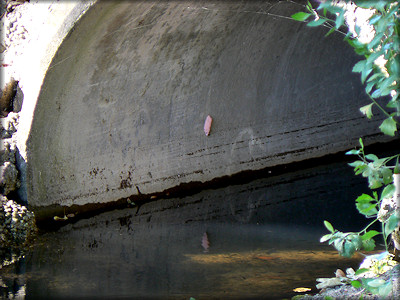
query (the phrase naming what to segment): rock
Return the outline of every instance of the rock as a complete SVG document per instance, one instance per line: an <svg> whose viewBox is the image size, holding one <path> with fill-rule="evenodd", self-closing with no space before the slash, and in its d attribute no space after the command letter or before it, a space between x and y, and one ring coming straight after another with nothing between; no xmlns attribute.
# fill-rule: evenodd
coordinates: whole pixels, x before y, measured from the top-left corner
<svg viewBox="0 0 400 300"><path fill-rule="evenodd" d="M18 125L19 121L19 114L14 112L10 112L12 113L8 113L7 117L3 118L2 117L0 128L0 138L3 139L7 139L12 137L12 136L17 130Z"/></svg>
<svg viewBox="0 0 400 300"><path fill-rule="evenodd" d="M0 249L9 248L19 248L27 245L28 242L36 236L37 229L33 212L28 211L25 207L18 204L13 201L8 199L4 196L0 196Z"/></svg>
<svg viewBox="0 0 400 300"><path fill-rule="evenodd" d="M378 214L378 218L381 222L385 222L390 216L394 211L396 208L396 202L393 196L390 198L385 198L382 200Z"/></svg>
<svg viewBox="0 0 400 300"><path fill-rule="evenodd" d="M16 160L16 145L13 143L12 143L11 139L2 139L0 143L0 165L2 165L6 162L10 162L14 164L15 164Z"/></svg>
<svg viewBox="0 0 400 300"><path fill-rule="evenodd" d="M12 78L9 83L5 86L2 92L0 100L0 112L3 116L7 116L9 112L13 111L12 105L13 107L13 100L15 96L17 91L18 81Z"/></svg>
<svg viewBox="0 0 400 300"><path fill-rule="evenodd" d="M18 171L14 164L10 162L5 162L0 168L0 187L3 189L2 194L5 195L9 194L11 192L16 190L20 185L20 183L18 179Z"/></svg>
<svg viewBox="0 0 400 300"><path fill-rule="evenodd" d="M24 97L24 94L18 84L17 86L17 90L14 98L13 101L12 106L13 104L13 112L16 113L20 112L21 111ZM22 38L24 38L23 36Z"/></svg>

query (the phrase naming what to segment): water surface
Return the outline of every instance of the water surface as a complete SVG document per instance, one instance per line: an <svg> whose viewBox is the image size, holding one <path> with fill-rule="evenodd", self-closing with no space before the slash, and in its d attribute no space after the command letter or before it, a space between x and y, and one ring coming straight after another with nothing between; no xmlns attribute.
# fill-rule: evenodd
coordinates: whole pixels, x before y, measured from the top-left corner
<svg viewBox="0 0 400 300"><path fill-rule="evenodd" d="M357 267L362 257L350 259L340 258L333 248L319 243L319 239L326 231L321 224L325 218L331 221L338 229L358 231L366 224L367 220L357 214L354 207L354 199L366 189L366 180L354 176L351 169L344 163L335 163L258 179L246 184L231 185L223 188L205 190L188 197L162 199L140 206L107 212L88 219L81 219L56 230L41 234L34 245L19 262L0 270L2 294L23 295L27 298L111 297L173 299L253 299L277 299L288 298L294 295L293 289L299 287L311 287L315 293L315 277L331 277L337 268Z"/></svg>

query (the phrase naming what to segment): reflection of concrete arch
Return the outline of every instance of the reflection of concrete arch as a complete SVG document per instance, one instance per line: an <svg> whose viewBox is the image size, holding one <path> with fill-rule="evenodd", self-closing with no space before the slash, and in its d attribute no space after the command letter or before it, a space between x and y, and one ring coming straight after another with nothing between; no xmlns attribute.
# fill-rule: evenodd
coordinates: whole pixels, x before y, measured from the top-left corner
<svg viewBox="0 0 400 300"><path fill-rule="evenodd" d="M247 201L240 198L238 202L242 202L242 204L245 204L245 209L242 213L238 213L238 206L237 208L236 203L235 199L229 199L229 204L232 216L233 216L235 220L241 223L249 223L251 219L254 215L257 209L263 201L265 201L266 194L262 192L259 195L256 191L256 193L251 193L249 199L248 197ZM239 194L238 197L240 196Z"/></svg>

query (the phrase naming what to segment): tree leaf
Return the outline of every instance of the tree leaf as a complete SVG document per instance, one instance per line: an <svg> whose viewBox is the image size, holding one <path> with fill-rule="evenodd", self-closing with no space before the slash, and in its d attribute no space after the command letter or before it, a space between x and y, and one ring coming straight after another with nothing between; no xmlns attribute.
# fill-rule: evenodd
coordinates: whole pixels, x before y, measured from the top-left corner
<svg viewBox="0 0 400 300"><path fill-rule="evenodd" d="M359 151L361 150L353 149L348 151L344 154L349 155L357 155L361 152Z"/></svg>
<svg viewBox="0 0 400 300"><path fill-rule="evenodd" d="M375 90L371 95L371 97L376 98L380 97L381 95L381 91L379 88Z"/></svg>
<svg viewBox="0 0 400 300"><path fill-rule="evenodd" d="M370 82L366 85L365 90L368 94L370 93L373 87L373 86L377 83L373 81L371 82ZM375 75L375 74L371 76L371 77ZM370 79L369 77L368 81Z"/></svg>
<svg viewBox="0 0 400 300"><path fill-rule="evenodd" d="M309 13L302 12L298 12L296 13L292 15L291 14L291 18L297 21L304 21L310 17L312 15Z"/></svg>
<svg viewBox="0 0 400 300"><path fill-rule="evenodd" d="M370 203L371 201L375 201L376 199L371 196L367 194L363 194L359 196L356 200L356 202L361 203Z"/></svg>
<svg viewBox="0 0 400 300"><path fill-rule="evenodd" d="M371 17L369 21L370 25L374 25L376 22L380 20L382 16L380 15L373 15L375 16Z"/></svg>
<svg viewBox="0 0 400 300"><path fill-rule="evenodd" d="M373 40L369 43L368 43L367 47L369 51L370 50L374 48L374 47L378 45L379 41L380 42L384 35L384 33L380 33L376 35Z"/></svg>
<svg viewBox="0 0 400 300"><path fill-rule="evenodd" d="M320 243L321 243L325 242L331 239L332 235L333 234L327 234L323 236L320 238Z"/></svg>
<svg viewBox="0 0 400 300"><path fill-rule="evenodd" d="M365 157L369 160L374 161L378 160L379 159L376 155L372 154L367 154Z"/></svg>
<svg viewBox="0 0 400 300"><path fill-rule="evenodd" d="M375 248L375 241L373 239L369 239L367 240L362 240L362 249L364 249L366 251L373 251Z"/></svg>
<svg viewBox="0 0 400 300"><path fill-rule="evenodd" d="M383 178L383 182L385 185L389 184L393 181L392 170L387 167L383 167L381 170L382 178Z"/></svg>
<svg viewBox="0 0 400 300"><path fill-rule="evenodd" d="M373 70L372 65L371 63L367 63L364 67L361 73L361 80L364 85L364 83L365 81L369 75Z"/></svg>
<svg viewBox="0 0 400 300"><path fill-rule="evenodd" d="M333 227L330 222L329 222L325 220L324 219L324 224L327 229L332 233L336 232L335 231Z"/></svg>
<svg viewBox="0 0 400 300"><path fill-rule="evenodd" d="M355 234L350 234L346 236L346 237L342 247L342 251L339 251L342 256L346 257L350 257L357 251L361 249L362 245L362 241L359 235Z"/></svg>
<svg viewBox="0 0 400 300"><path fill-rule="evenodd" d="M344 13L340 14L339 14L336 19L335 24L336 29L338 29L343 25L344 21Z"/></svg>
<svg viewBox="0 0 400 300"><path fill-rule="evenodd" d="M366 272L370 271L370 269L368 268L362 268L358 269L355 273L355 275L359 275Z"/></svg>
<svg viewBox="0 0 400 300"><path fill-rule="evenodd" d="M325 35L325 37L329 36L331 34L335 31L336 31L336 27L335 29L334 27L330 29Z"/></svg>
<svg viewBox="0 0 400 300"><path fill-rule="evenodd" d="M379 287L386 283L387 282L383 279L380 279L378 278L373 280L369 282L368 281L368 285L372 287Z"/></svg>
<svg viewBox="0 0 400 300"><path fill-rule="evenodd" d="M394 184L390 184L386 186L383 190L381 194L381 199L388 198L392 197L395 190L395 188Z"/></svg>
<svg viewBox="0 0 400 300"><path fill-rule="evenodd" d="M358 62L353 66L352 72L360 72L364 69L365 65L367 62L366 60L362 60Z"/></svg>
<svg viewBox="0 0 400 300"><path fill-rule="evenodd" d="M397 217L395 213L393 213L386 222L384 226L384 231L386 236L387 236L393 232L398 226L399 219Z"/></svg>
<svg viewBox="0 0 400 300"><path fill-rule="evenodd" d="M374 177L370 177L370 175L368 179L369 181L369 188L372 189L376 189L382 186L382 184L380 180Z"/></svg>
<svg viewBox="0 0 400 300"><path fill-rule="evenodd" d="M375 215L378 213L376 206L377 208L377 204L363 203L356 203L356 207L358 211L362 214L366 216L370 216Z"/></svg>
<svg viewBox="0 0 400 300"><path fill-rule="evenodd" d="M321 18L316 20L315 20L308 23L307 22L307 26L312 27L314 27L322 25L324 23L325 23L326 20Z"/></svg>
<svg viewBox="0 0 400 300"><path fill-rule="evenodd" d="M386 283L379 287L378 295L385 299L391 293L393 289L393 284L390 280L386 282Z"/></svg>
<svg viewBox="0 0 400 300"><path fill-rule="evenodd" d="M364 146L361 136L359 139L359 143L361 147L362 150L364 148Z"/></svg>
<svg viewBox="0 0 400 300"><path fill-rule="evenodd" d="M394 117L390 117L386 119L385 119L379 127L384 134L391 136L395 136L395 132L397 131L397 125L393 118Z"/></svg>
<svg viewBox="0 0 400 300"><path fill-rule="evenodd" d="M351 280L351 285L356 288L361 288L362 285L361 282L360 282L357 280L353 280L352 282Z"/></svg>
<svg viewBox="0 0 400 300"><path fill-rule="evenodd" d="M367 240L373 238L375 236L380 234L381 233L375 230L371 230L365 233L365 234L361 236L362 240Z"/></svg>
<svg viewBox="0 0 400 300"><path fill-rule="evenodd" d="M372 111L372 106L375 104L373 103L366 105L360 108L360 110L369 120L373 116Z"/></svg>

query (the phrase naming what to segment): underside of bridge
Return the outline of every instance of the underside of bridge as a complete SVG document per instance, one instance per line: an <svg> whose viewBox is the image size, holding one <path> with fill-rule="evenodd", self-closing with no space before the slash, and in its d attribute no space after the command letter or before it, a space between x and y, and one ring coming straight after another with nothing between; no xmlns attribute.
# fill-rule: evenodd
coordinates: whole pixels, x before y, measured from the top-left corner
<svg viewBox="0 0 400 300"><path fill-rule="evenodd" d="M326 38L327 28L311 28L290 19L290 15L302 9L301 5L287 1L131 1L123 2L105 1L94 4L69 33L59 49L48 70L36 105L27 146L27 200L32 208L38 210L55 205L64 206L108 203L132 196L157 193L191 182L206 182L220 177L308 159L346 150L357 145L358 138L363 137L370 143L383 139L378 133L379 118L368 122L359 112L359 108L367 103L358 75L350 72L358 58L337 32ZM210 135L204 133L203 126L208 115L212 117Z"/></svg>

